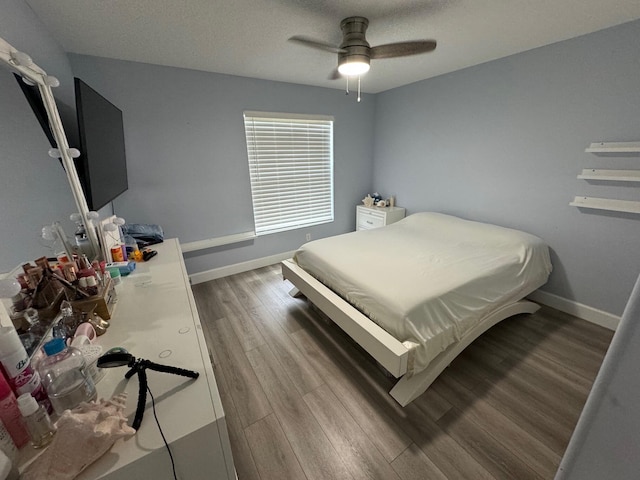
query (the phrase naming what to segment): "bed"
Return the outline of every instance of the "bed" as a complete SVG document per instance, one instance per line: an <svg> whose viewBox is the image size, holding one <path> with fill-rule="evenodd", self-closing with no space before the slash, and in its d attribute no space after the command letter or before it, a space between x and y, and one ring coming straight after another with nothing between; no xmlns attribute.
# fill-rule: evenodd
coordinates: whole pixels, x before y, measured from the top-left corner
<svg viewBox="0 0 640 480"><path fill-rule="evenodd" d="M354 232L307 243L296 252L293 258L282 262L283 277L295 286L292 294L305 296L357 342L390 373L399 380L389 394L403 406L422 394L451 361L478 336L501 320L520 313L534 313L539 306L523 299L546 282L552 269L547 246L539 237L520 231L431 212L412 214L401 221L381 228Z"/></svg>

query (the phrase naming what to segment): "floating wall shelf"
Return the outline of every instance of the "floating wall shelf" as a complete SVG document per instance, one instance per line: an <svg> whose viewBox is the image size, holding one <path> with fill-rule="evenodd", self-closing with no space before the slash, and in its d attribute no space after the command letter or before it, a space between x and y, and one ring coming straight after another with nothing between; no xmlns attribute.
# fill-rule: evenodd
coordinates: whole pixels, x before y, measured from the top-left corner
<svg viewBox="0 0 640 480"><path fill-rule="evenodd" d="M640 182L640 170L616 170L594 169L583 169L582 174L578 175L577 179L594 180L618 181L631 182Z"/></svg>
<svg viewBox="0 0 640 480"><path fill-rule="evenodd" d="M640 142L598 142L594 143L591 143L589 147L585 149L585 152L597 154L640 154Z"/></svg>
<svg viewBox="0 0 640 480"><path fill-rule="evenodd" d="M573 202L570 203L571 206L594 209L634 213L640 213L640 201L629 201L619 200L600 198L576 196Z"/></svg>

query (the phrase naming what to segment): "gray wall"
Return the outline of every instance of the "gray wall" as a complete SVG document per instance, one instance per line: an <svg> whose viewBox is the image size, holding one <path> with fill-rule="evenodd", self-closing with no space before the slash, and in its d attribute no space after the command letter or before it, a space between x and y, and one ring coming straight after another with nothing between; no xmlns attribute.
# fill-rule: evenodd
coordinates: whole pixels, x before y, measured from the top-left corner
<svg viewBox="0 0 640 480"><path fill-rule="evenodd" d="M364 95L361 104L337 90L333 90L86 56L69 55L74 73L123 110L130 189L113 202L115 212L131 223L156 223L162 226L167 237L179 237L183 243L253 230L253 221L243 117L243 110L251 110L334 115L335 191L335 221L329 224L260 237L251 242L186 254L186 262L189 274L292 250L304 243L307 231L315 239L353 230L355 222L355 206L368 191L371 181L374 110L374 96Z"/></svg>
<svg viewBox="0 0 640 480"><path fill-rule="evenodd" d="M50 158L47 153L50 146L36 119L11 72L6 68L0 66L0 272L8 271L20 264L51 252L39 242L42 226L59 220L73 233L68 217L76 208L64 171L58 161ZM73 119L75 112L74 107L72 73L67 56L30 9L22 0L4 0L0 9L0 36L10 43L17 49L28 53L36 63L61 81L61 86L54 91L62 117Z"/></svg>
<svg viewBox="0 0 640 480"><path fill-rule="evenodd" d="M640 200L640 185L596 184L575 178L583 168L640 168L640 158L602 158L583 152L594 141L640 141L640 21L616 27L417 83L376 95L377 110L375 130L374 186L397 194L398 203L411 211L434 210L521 229L542 237L552 248L554 273L543 290L617 315L621 314L640 269L640 216L581 210L568 205L575 195Z"/></svg>

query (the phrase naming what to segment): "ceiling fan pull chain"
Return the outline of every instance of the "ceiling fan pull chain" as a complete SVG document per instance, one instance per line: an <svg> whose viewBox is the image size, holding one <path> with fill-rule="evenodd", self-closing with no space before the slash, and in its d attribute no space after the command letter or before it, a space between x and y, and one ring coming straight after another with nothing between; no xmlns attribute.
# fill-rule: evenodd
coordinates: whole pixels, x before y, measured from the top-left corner
<svg viewBox="0 0 640 480"><path fill-rule="evenodd" d="M346 76L346 95L349 95L350 91L349 93L349 76Z"/></svg>
<svg viewBox="0 0 640 480"><path fill-rule="evenodd" d="M357 102L360 102L361 100L360 91L361 93L361 76L358 76L358 91Z"/></svg>

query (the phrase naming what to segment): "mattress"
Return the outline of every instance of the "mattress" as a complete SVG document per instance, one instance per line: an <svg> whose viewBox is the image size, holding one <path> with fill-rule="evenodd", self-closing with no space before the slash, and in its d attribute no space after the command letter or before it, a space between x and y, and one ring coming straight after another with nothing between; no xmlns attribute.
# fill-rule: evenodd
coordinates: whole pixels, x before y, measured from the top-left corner
<svg viewBox="0 0 640 480"><path fill-rule="evenodd" d="M335 292L412 350L409 374L422 370L441 352L459 340L478 322L503 306L521 299L545 283L552 269L547 246L539 237L520 231L431 212L424 212L411 215L396 223L380 228L355 232L310 242L302 246L294 255L294 262Z"/></svg>

